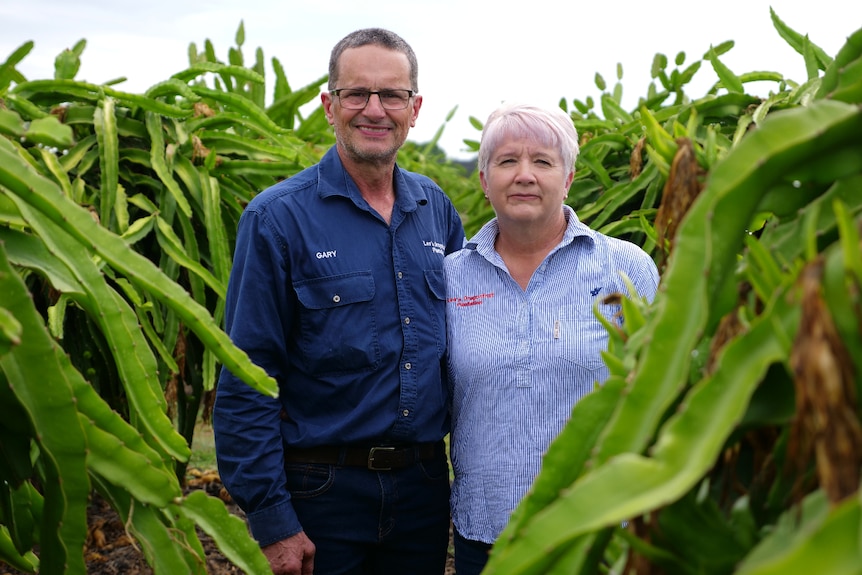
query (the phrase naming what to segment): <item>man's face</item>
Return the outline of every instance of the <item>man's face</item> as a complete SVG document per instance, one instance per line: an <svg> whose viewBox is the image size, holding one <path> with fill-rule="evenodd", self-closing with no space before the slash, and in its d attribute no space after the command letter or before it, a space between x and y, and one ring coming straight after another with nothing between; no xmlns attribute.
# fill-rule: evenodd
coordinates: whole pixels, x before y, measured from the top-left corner
<svg viewBox="0 0 862 575"><path fill-rule="evenodd" d="M385 109L377 95L371 95L366 106L359 110L345 109L338 97L325 92L321 97L328 121L333 126L339 148L347 155L347 159L360 163L388 164L394 162L398 150L406 140L409 128L415 125L422 99L418 95L411 97L406 108L398 110ZM409 62L405 54L373 45L361 46L343 51L338 63L339 74L336 89L353 88L374 91L411 89Z"/></svg>

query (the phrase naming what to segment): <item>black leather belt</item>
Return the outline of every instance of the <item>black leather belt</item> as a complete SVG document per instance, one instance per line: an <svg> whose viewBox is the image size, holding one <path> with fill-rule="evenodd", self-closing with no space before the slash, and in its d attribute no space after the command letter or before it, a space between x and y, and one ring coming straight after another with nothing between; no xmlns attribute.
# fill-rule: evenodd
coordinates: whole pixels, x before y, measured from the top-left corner
<svg viewBox="0 0 862 575"><path fill-rule="evenodd" d="M426 461L434 458L438 451L443 449L443 442L408 445L363 447L349 446L324 446L309 448L297 448L285 447L285 461L291 463L309 463L364 467L373 471L386 471L405 468L419 461Z"/></svg>

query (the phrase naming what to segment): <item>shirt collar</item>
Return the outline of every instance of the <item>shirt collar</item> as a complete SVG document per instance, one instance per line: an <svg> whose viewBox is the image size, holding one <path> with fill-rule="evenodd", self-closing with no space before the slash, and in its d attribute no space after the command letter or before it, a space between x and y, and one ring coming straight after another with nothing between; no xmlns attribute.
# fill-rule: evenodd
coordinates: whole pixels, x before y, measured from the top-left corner
<svg viewBox="0 0 862 575"><path fill-rule="evenodd" d="M318 192L321 198L326 198L332 196L340 196L348 198L358 205L365 203L353 179L345 169L334 145L324 155L318 165ZM428 203L427 195L420 184L407 178L404 171L396 164L394 170L394 180L396 199L395 203L401 211L408 212L416 210L417 205Z"/></svg>
<svg viewBox="0 0 862 575"><path fill-rule="evenodd" d="M596 240L596 232L580 221L575 212L570 206L563 204L563 208L567 222L566 230L560 243L554 251L570 244L580 237L586 238L590 243L594 244ZM496 216L481 228L465 247L475 250L489 260L496 253L494 247L495 241L499 231L498 221Z"/></svg>

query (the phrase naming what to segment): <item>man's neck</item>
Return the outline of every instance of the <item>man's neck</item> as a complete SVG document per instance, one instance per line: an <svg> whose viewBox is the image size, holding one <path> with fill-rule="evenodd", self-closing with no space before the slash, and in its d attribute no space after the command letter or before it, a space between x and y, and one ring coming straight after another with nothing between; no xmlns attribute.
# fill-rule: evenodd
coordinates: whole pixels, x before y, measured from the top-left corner
<svg viewBox="0 0 862 575"><path fill-rule="evenodd" d="M395 158L387 159L382 159L378 161L361 159L353 157L339 148L338 151L342 164L357 186L362 196L368 200L372 198L384 199L388 197L394 197L394 189L393 176L395 165Z"/></svg>

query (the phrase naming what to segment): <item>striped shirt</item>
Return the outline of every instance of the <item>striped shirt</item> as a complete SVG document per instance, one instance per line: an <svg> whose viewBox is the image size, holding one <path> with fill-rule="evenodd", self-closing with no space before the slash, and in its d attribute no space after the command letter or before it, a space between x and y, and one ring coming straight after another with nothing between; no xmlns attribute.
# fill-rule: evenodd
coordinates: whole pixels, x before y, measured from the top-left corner
<svg viewBox="0 0 862 575"><path fill-rule="evenodd" d="M448 362L452 400L451 454L455 473L451 499L454 525L462 537L492 544L539 472L545 450L565 424L575 403L609 375L599 353L607 347L608 333L594 315L593 304L611 293L629 294L620 272L630 279L640 295L651 301L658 286L658 273L651 257L634 244L595 232L579 221L573 209L563 206L568 224L563 239L534 272L525 292L516 282L493 247L498 231L496 218L485 225L465 248L446 257ZM620 306L599 303L600 314L617 324Z"/></svg>

